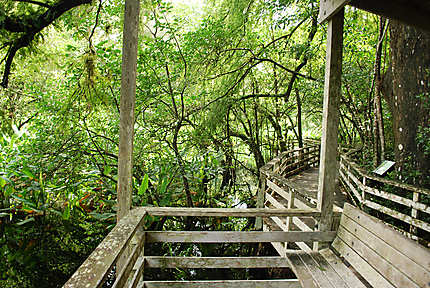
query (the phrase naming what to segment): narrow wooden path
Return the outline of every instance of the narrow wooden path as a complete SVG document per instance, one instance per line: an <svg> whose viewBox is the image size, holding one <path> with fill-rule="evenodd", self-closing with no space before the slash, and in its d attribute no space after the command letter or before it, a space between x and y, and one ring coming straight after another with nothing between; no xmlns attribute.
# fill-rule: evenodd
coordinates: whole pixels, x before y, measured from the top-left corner
<svg viewBox="0 0 430 288"><path fill-rule="evenodd" d="M304 171L297 175L292 176L287 179L292 185L302 188L297 192L300 193L311 202L316 205L318 197L318 182L319 168L320 167L316 166ZM335 191L335 198L334 202L336 206L341 207L345 206L344 205L347 201L347 195L342 192L338 184Z"/></svg>

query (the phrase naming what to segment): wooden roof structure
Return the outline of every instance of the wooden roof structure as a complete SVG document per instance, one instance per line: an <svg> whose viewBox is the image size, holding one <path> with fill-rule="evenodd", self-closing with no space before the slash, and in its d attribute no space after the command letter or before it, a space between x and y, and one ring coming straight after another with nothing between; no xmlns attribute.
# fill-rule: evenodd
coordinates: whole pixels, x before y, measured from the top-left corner
<svg viewBox="0 0 430 288"><path fill-rule="evenodd" d="M320 0L320 12L319 21L322 22L329 19L340 10L347 5L350 5L357 8L392 19L397 20L409 25L418 27L422 29L430 31L430 0Z"/></svg>

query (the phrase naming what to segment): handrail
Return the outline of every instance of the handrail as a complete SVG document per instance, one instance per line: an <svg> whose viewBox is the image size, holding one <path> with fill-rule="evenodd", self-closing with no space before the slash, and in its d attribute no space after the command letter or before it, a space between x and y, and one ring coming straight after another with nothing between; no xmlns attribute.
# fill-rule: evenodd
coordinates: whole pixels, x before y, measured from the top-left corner
<svg viewBox="0 0 430 288"><path fill-rule="evenodd" d="M62 288L102 287L109 274L121 258L126 250L131 244L132 240L135 235L142 236L137 234L138 228L142 226L146 211L141 208L137 208L130 211L128 215L119 221L117 225L113 229L97 247L65 284ZM138 258L135 259L127 260L124 266L132 267ZM130 256L141 254L140 253L139 249L134 249L135 253ZM138 243L142 242L139 239Z"/></svg>
<svg viewBox="0 0 430 288"><path fill-rule="evenodd" d="M430 195L430 190L399 182L399 181L385 179L371 174L362 168L347 155L343 154L340 157L340 163L339 170L340 182L348 193L353 201L356 202L356 206L367 207L394 218L399 221L409 225L409 232L397 226L396 230L402 230L403 233L410 237L428 242L429 240L419 239L417 228L430 232L430 224L419 217L421 213L430 214L430 205L421 202L421 195ZM392 189L400 189L404 192L410 192L409 196L405 193L392 193ZM410 213L406 214L405 210L410 209ZM387 205L387 201L392 204L394 205ZM396 207L404 207L404 210ZM377 186L385 186L382 188Z"/></svg>
<svg viewBox="0 0 430 288"><path fill-rule="evenodd" d="M123 287L136 287L142 281L141 277L146 264L142 260L145 243L161 242L170 243L176 242L185 243L258 243L278 241L320 241L329 242L334 239L336 232L332 231L279 232L243 231L147 231L141 230L146 215L172 217L182 216L187 217L236 217L240 218L251 217L291 217L295 216L319 218L322 214L316 209L268 209L251 208L247 209L231 208L198 208L176 207L139 207L130 211L128 215L121 220L76 271L63 287L64 288L102 287L109 275L114 276L115 281L112 287L116 288Z"/></svg>

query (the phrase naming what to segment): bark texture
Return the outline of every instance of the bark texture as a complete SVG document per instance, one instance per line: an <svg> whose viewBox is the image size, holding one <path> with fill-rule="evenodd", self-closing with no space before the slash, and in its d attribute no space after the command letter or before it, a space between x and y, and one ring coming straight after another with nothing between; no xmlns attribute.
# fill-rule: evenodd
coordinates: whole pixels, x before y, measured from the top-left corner
<svg viewBox="0 0 430 288"><path fill-rule="evenodd" d="M393 120L393 132L395 148L395 155L398 172L417 170L423 176L415 178L418 182L422 182L423 178L429 175L430 161L430 155L426 155L423 145L417 141L417 134L419 131L429 127L430 115L430 87L429 83L430 75L430 33L402 24L398 22L392 21L390 25L390 32L391 40L390 47L391 57L391 69L387 72L393 74L387 76L391 81L392 88L387 95L385 95L391 109ZM429 146L427 137L427 144L423 144Z"/></svg>

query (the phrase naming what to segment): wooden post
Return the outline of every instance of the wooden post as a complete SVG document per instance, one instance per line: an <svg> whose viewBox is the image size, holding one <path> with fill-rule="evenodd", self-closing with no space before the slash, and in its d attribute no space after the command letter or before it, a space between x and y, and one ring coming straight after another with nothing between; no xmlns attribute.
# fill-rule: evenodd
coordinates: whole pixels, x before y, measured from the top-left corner
<svg viewBox="0 0 430 288"><path fill-rule="evenodd" d="M414 208L412 208L411 212L411 216L413 220L416 219L418 219L418 210ZM416 192L413 192L413 199L414 203L418 203L420 200L420 193ZM411 224L410 227L410 233L414 235L415 236L417 236L418 231L416 227L415 226Z"/></svg>
<svg viewBox="0 0 430 288"><path fill-rule="evenodd" d="M260 173L260 184L259 189L257 193L257 200L256 207L259 208L264 208L265 197L266 189L266 184L267 178L265 174L261 172ZM257 230L261 230L263 227L263 221L262 217L256 217L255 224L255 229Z"/></svg>
<svg viewBox="0 0 430 288"><path fill-rule="evenodd" d="M117 196L118 206L117 219L118 221L129 212L131 205L132 183L132 167L133 149L134 127L134 113L136 89L137 50L138 44L139 16L140 4L139 0L126 0L125 3L123 41L122 69L121 88L120 111L120 119L118 167L118 175Z"/></svg>
<svg viewBox="0 0 430 288"><path fill-rule="evenodd" d="M342 8L339 12L330 19L328 23L327 47L324 95L322 136L320 158L318 197L318 203L317 207L321 212L321 218L319 224L319 231L330 231L332 226L334 194L336 186L335 182L337 171L337 159L338 145L337 141L338 135L339 111L339 101L341 94L342 55L343 45L343 35L344 9Z"/></svg>

